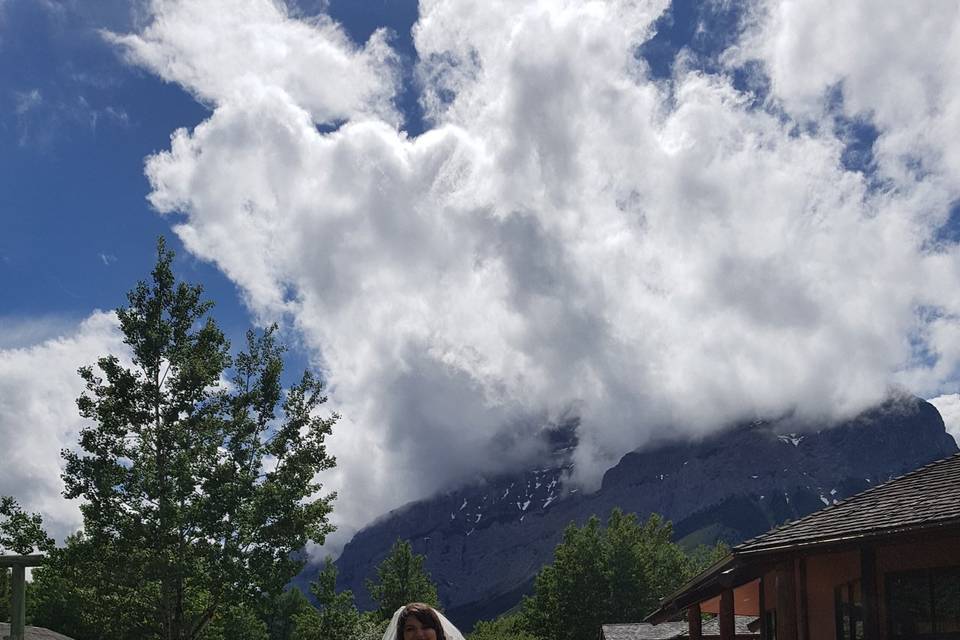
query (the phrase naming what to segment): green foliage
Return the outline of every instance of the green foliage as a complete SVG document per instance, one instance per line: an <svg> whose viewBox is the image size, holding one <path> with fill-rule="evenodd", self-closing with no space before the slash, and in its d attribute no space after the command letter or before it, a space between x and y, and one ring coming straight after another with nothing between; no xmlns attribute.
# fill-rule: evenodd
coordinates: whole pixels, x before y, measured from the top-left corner
<svg viewBox="0 0 960 640"><path fill-rule="evenodd" d="M303 565L297 554L310 540L320 543L331 529L328 521L333 495L316 498L321 487L313 477L335 463L323 444L338 416L318 417L315 412L325 400L321 383L308 373L285 394L280 384L283 350L276 342L275 327L260 333L248 332L245 351L232 360L228 341L209 314L212 304L202 299L202 288L177 281L172 270L173 255L160 239L151 281L139 283L128 295L128 305L116 311L125 340L132 353L132 367L111 354L99 359L96 366L79 369L87 389L77 401L81 416L91 422L80 432L80 452L63 451L66 498L82 498L83 533L73 537L42 573L39 618L52 627L77 638L191 640L229 631L274 600Z"/></svg>
<svg viewBox="0 0 960 640"><path fill-rule="evenodd" d="M348 630L337 630L331 631L326 622L322 620L322 615L314 610L313 613L299 614L296 619L293 640L329 640L342 638L352 640L382 640L388 621L379 621L373 613L360 613L354 626ZM329 635L337 632L348 634L346 635Z"/></svg>
<svg viewBox="0 0 960 640"><path fill-rule="evenodd" d="M296 615L293 640L325 640L329 638L355 638L361 627L362 617L355 605L353 594L349 589L338 593L335 588L337 572L335 565L328 560L315 582L311 583L310 589L318 604L318 609L311 608Z"/></svg>
<svg viewBox="0 0 960 640"><path fill-rule="evenodd" d="M638 621L655 608L661 598L669 594L695 573L697 566L672 540L672 525L655 514L641 525L634 514L626 515L614 508L604 528L595 515L582 528L572 524L565 530L563 541L556 547L553 564L544 567L535 579L534 595L524 599L522 607L522 626L535 637L545 640L591 640L597 637L601 624Z"/></svg>
<svg viewBox="0 0 960 640"><path fill-rule="evenodd" d="M435 585L423 568L424 556L413 553L410 543L405 540L397 540L386 557L378 567L376 581L367 581L367 588L373 599L378 604L377 615L380 620L388 620L398 608L411 602L422 602L439 609L439 602Z"/></svg>
<svg viewBox="0 0 960 640"><path fill-rule="evenodd" d="M481 621L477 622L472 632L468 636L468 640L536 640L526 630L523 618L518 614L512 614L503 616L492 621Z"/></svg>
<svg viewBox="0 0 960 640"><path fill-rule="evenodd" d="M270 640L292 640L295 626L295 616L309 610L315 609L310 603L299 588L294 587L284 591L273 599L265 609L265 617L268 629Z"/></svg>
<svg viewBox="0 0 960 640"><path fill-rule="evenodd" d="M204 629L200 637L203 640L270 640L266 624L251 610L241 606L228 606L220 608L211 621Z"/></svg>
<svg viewBox="0 0 960 640"><path fill-rule="evenodd" d="M8 621L11 619L12 581L12 572L10 568L0 568L0 621ZM34 590L32 582L27 581L25 585L26 606L25 615L25 621L27 625L32 625L35 615L35 604L33 594Z"/></svg>
<svg viewBox="0 0 960 640"><path fill-rule="evenodd" d="M158 595L157 585L152 582L139 583L137 569L144 561L142 552L131 558L129 566L119 558L115 549L106 549L95 544L80 532L67 538L63 547L51 551L45 564L33 572L33 598L36 624L62 632L78 640L116 639L131 640L140 637L151 637L153 608L152 603Z"/></svg>
<svg viewBox="0 0 960 640"><path fill-rule="evenodd" d="M12 496L0 496L0 554L26 555L36 552L50 552L54 547L54 542L45 532L40 514L25 512ZM11 615L12 577L10 568L0 568L0 620L9 620ZM35 609L32 596L33 586L29 581L26 585L26 616L28 624L32 621Z"/></svg>
<svg viewBox="0 0 960 640"><path fill-rule="evenodd" d="M0 553L12 553L20 555L26 555L38 551L47 551L54 545L53 541L46 533L43 527L42 518L39 513L27 514L12 496L0 496Z"/></svg>
<svg viewBox="0 0 960 640"><path fill-rule="evenodd" d="M361 625L356 640L381 640L383 637L389 624L389 620L380 620L376 611L363 613Z"/></svg>
<svg viewBox="0 0 960 640"><path fill-rule="evenodd" d="M687 554L692 566L692 575L698 574L717 562L723 559L730 554L730 546L721 540L716 542L715 546L710 546L702 544L690 549Z"/></svg>

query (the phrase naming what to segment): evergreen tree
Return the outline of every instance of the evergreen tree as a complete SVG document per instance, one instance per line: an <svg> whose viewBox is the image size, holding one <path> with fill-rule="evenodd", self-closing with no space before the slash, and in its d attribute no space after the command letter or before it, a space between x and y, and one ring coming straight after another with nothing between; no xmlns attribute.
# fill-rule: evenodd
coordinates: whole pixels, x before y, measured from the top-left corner
<svg viewBox="0 0 960 640"><path fill-rule="evenodd" d="M423 567L425 557L414 553L409 542L405 540L397 540L386 557L377 568L377 581L367 581L368 591L378 605L377 614L381 620L388 620L398 608L411 602L423 602L439 609L439 603L436 588Z"/></svg>
<svg viewBox="0 0 960 640"><path fill-rule="evenodd" d="M323 444L338 416L318 417L315 412L325 400L321 383L308 373L285 394L281 386L282 349L276 342L275 327L260 333L248 332L246 350L232 361L228 341L209 314L212 304L202 299L202 288L177 281L172 270L173 254L160 239L151 280L139 283L116 314L133 362L129 366L113 354L100 358L96 366L79 369L87 390L77 401L81 416L91 422L80 432L80 452L64 451L66 498L82 498L83 528L40 574L44 614L66 618L57 628L78 638L193 640L233 628L233 623L261 610L304 565L297 553L310 540L321 543L331 528L327 521L333 496L316 497L322 488L313 477L335 463Z"/></svg>
<svg viewBox="0 0 960 640"><path fill-rule="evenodd" d="M267 609L265 616L267 624L270 640L291 640L294 632L296 616L315 609L299 588L294 587L284 591L276 597Z"/></svg>
<svg viewBox="0 0 960 640"><path fill-rule="evenodd" d="M352 591L345 590L338 593L335 588L337 572L335 565L329 559L319 573L316 581L311 583L310 590L316 599L318 607L296 614L293 640L326 640L332 638L357 638L362 624L362 616L355 605Z"/></svg>

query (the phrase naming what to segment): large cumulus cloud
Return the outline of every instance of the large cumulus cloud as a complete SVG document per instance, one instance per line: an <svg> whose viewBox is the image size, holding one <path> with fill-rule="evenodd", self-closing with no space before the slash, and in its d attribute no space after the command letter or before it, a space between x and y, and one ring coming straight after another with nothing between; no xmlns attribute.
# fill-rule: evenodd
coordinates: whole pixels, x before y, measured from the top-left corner
<svg viewBox="0 0 960 640"><path fill-rule="evenodd" d="M187 88L213 108L206 122L173 135L170 149L147 159L153 206L184 215L174 228L191 252L218 265L244 292L258 318L290 318L330 377L333 403L346 416L333 440L339 464L331 483L342 495L336 512L345 532L392 506L482 474L538 460L538 428L574 411L582 418L575 479L590 485L620 453L658 437L692 436L752 416L845 417L881 399L894 383L931 396L953 388L960 351L957 290L957 247L940 236L958 184L956 151L947 143L957 124L959 87L944 61L956 59L958 15L914 16L922 28L895 28L896 47L887 47L890 24L908 24L912 5L848 2L826 26L815 3L757 4L741 42L722 57L721 73L700 72L680 56L671 80L654 83L636 49L651 34L665 2L624 0L607 2L423 0L414 33L428 132L413 138L402 132L390 103L398 74L383 33L354 46L330 20L301 21L267 0L236 0L227 12L190 0L157 0L152 21L142 32L114 38L132 60ZM876 129L875 166L861 173L842 161L847 138L837 116L868 120ZM737 91L732 77L746 63L770 80L763 96Z"/></svg>

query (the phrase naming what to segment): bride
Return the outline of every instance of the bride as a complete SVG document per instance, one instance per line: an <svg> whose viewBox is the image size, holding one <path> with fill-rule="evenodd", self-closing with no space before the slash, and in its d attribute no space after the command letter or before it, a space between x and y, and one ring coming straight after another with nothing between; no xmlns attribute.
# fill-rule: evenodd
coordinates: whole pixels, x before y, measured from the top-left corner
<svg viewBox="0 0 960 640"><path fill-rule="evenodd" d="M394 614L382 640L465 640L464 637L446 617L428 605L421 603L412 603L398 609Z"/></svg>

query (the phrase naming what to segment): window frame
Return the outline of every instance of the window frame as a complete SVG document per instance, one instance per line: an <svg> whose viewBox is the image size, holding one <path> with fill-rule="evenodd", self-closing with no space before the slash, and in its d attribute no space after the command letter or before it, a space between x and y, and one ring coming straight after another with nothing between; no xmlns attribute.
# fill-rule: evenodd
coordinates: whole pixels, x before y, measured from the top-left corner
<svg viewBox="0 0 960 640"><path fill-rule="evenodd" d="M899 571L885 572L884 577L887 636L890 640L960 640L960 630L944 632L938 631L938 621L935 592L935 580L938 575L954 574L960 582L960 565L948 565ZM910 636L895 634L893 614L894 609L893 602L894 594L893 581L910 576L922 576L926 582L926 593L929 600L930 620L933 632L916 634Z"/></svg>
<svg viewBox="0 0 960 640"><path fill-rule="evenodd" d="M859 579L834 586L834 606L835 636L836 640L862 640L864 636L864 630L862 596L862 590Z"/></svg>

